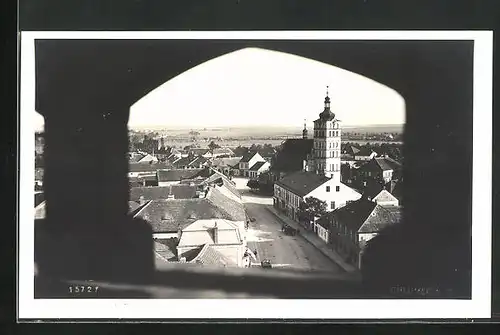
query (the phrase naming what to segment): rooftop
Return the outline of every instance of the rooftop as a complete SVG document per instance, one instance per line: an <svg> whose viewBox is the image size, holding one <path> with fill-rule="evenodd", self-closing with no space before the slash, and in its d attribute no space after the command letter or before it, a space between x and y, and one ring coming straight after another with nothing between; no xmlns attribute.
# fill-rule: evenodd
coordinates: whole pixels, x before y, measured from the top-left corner
<svg viewBox="0 0 500 335"><path fill-rule="evenodd" d="M169 170L161 170L157 171L157 175L158 179L159 182L178 181L185 179L197 178L198 174L204 169L171 169Z"/></svg>
<svg viewBox="0 0 500 335"><path fill-rule="evenodd" d="M195 198L196 194L197 188L196 186L182 184L166 186L140 187L132 187L130 190L130 200L134 201L138 201L142 196L146 200L152 200L167 199L169 195L173 195L175 199L186 199Z"/></svg>
<svg viewBox="0 0 500 335"><path fill-rule="evenodd" d="M253 164L250 168L251 171L258 171L263 165L267 163L267 162L260 161Z"/></svg>
<svg viewBox="0 0 500 335"><path fill-rule="evenodd" d="M239 163L242 158L243 157L232 157L230 158L214 158L212 161L211 165L214 167L222 167L231 166L231 167Z"/></svg>
<svg viewBox="0 0 500 335"><path fill-rule="evenodd" d="M230 148L224 147L226 148L216 148L213 150L213 154L216 155L234 155L234 153Z"/></svg>
<svg viewBox="0 0 500 335"><path fill-rule="evenodd" d="M208 153L209 153L210 150L207 148L193 148L188 150L189 153L193 153L195 155L204 155Z"/></svg>
<svg viewBox="0 0 500 335"><path fill-rule="evenodd" d="M281 148L277 153L271 169L277 171L288 172L299 171L303 169L303 161L307 159L307 155L310 154L313 147L314 139L288 139L282 144Z"/></svg>
<svg viewBox="0 0 500 335"><path fill-rule="evenodd" d="M179 242L179 246L195 246L207 244L238 244L242 243L242 239L239 233L239 228L237 224L227 220L212 220L199 220L184 229L183 229L180 241ZM215 230L216 226L218 230L218 242L215 238Z"/></svg>
<svg viewBox="0 0 500 335"><path fill-rule="evenodd" d="M176 250L177 240L175 239L158 239L154 241L154 249L156 254L161 257L161 259L168 262L173 261L177 261L177 254Z"/></svg>
<svg viewBox="0 0 500 335"><path fill-rule="evenodd" d="M370 155L375 152L371 149L364 147L363 147L359 149L357 153L354 154L357 156L370 156Z"/></svg>
<svg viewBox="0 0 500 335"><path fill-rule="evenodd" d="M304 196L308 194L329 180L330 178L311 172L300 171L289 174L280 180L275 183L281 186L299 196Z"/></svg>
<svg viewBox="0 0 500 335"><path fill-rule="evenodd" d="M168 169L169 165L168 164L158 163L152 163L146 162L148 163L129 163L129 172L155 172L158 170Z"/></svg>
<svg viewBox="0 0 500 335"><path fill-rule="evenodd" d="M185 228L197 220L210 219L225 219L233 221L244 221L246 217L243 204L237 202L224 195L216 188L211 188L205 198L196 199L166 199L152 200L139 211L135 216L150 222L154 233L176 232Z"/></svg>
<svg viewBox="0 0 500 335"><path fill-rule="evenodd" d="M361 199L347 204L347 205L327 214L326 217L332 216L341 223L347 225L352 230L361 233L373 233L379 231L388 225L398 223L401 219L401 207L383 207L371 201L365 199Z"/></svg>
<svg viewBox="0 0 500 335"><path fill-rule="evenodd" d="M254 156L258 154L259 153L251 152L247 152L242 158L240 161L241 162L246 163L244 162L249 162Z"/></svg>
<svg viewBox="0 0 500 335"><path fill-rule="evenodd" d="M389 157L376 157L375 159L374 157L375 162L379 165L380 169L384 170L396 170L401 169L402 165L397 161Z"/></svg>
<svg viewBox="0 0 500 335"><path fill-rule="evenodd" d="M199 253L195 258L191 260L191 262L204 265L227 266L235 266L236 264L216 250L207 243L201 249Z"/></svg>

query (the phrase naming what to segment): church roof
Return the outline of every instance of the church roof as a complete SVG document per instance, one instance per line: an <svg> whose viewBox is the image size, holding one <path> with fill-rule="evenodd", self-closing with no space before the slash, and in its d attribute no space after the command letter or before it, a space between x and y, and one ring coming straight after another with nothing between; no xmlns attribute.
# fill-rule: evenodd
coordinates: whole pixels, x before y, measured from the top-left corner
<svg viewBox="0 0 500 335"><path fill-rule="evenodd" d="M310 154L313 147L314 141L313 139L288 139L282 144L281 148L276 155L273 163L271 168L273 171L290 172L299 171L303 169L303 161L307 159L307 155Z"/></svg>
<svg viewBox="0 0 500 335"><path fill-rule="evenodd" d="M320 120L325 121L332 121L334 118L335 120L335 114L332 112L331 111L329 107L325 107L325 109L319 115Z"/></svg>

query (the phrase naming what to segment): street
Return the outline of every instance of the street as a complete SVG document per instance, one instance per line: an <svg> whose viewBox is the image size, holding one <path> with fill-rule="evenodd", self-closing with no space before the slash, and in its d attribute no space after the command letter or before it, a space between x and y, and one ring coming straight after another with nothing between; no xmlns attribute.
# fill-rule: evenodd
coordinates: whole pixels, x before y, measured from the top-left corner
<svg viewBox="0 0 500 335"><path fill-rule="evenodd" d="M266 207L272 207L272 197L258 195L251 192L246 185L248 179L240 178L233 178L242 196L249 217L255 218L255 222L250 222L247 237L248 247L253 251L257 250L257 262L253 261L252 265L260 266L260 261L264 259L270 259L274 268L295 269L305 271L318 271L338 274L344 272L341 268L324 255L306 240L300 236L290 236L286 235L281 231L282 225L278 218L269 211Z"/></svg>

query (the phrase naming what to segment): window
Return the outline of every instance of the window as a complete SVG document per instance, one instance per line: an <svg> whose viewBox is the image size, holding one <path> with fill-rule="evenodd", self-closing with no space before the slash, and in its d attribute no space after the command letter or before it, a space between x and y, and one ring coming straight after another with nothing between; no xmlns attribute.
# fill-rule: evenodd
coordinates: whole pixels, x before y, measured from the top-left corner
<svg viewBox="0 0 500 335"><path fill-rule="evenodd" d="M340 186L336 186L336 192L339 192L340 190Z"/></svg>
<svg viewBox="0 0 500 335"><path fill-rule="evenodd" d="M331 204L331 208L332 210L335 209L335 201L332 201Z"/></svg>
<svg viewBox="0 0 500 335"><path fill-rule="evenodd" d="M326 186L326 192L330 192L330 186Z"/></svg>

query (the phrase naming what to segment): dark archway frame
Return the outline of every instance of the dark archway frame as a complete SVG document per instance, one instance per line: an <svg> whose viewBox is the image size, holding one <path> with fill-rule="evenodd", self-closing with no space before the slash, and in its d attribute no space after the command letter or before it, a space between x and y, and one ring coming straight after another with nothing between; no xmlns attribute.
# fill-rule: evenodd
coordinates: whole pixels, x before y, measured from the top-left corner
<svg viewBox="0 0 500 335"><path fill-rule="evenodd" d="M404 145L405 162L404 167L405 229L385 252L385 271L407 273L405 279L425 280L443 264L470 270L472 174L472 105L473 41L318 41L218 40L36 40L36 110L45 117L45 190L47 202L47 220L36 225L36 261L41 274L54 277L84 279L134 280L154 275L151 232L146 223L133 222L127 215L128 188L126 151L128 146L127 127L130 106L151 90L188 69L218 56L247 47L255 47L288 53L331 64L373 79L398 91L406 101L406 121ZM445 276L440 280L453 279Z"/></svg>

